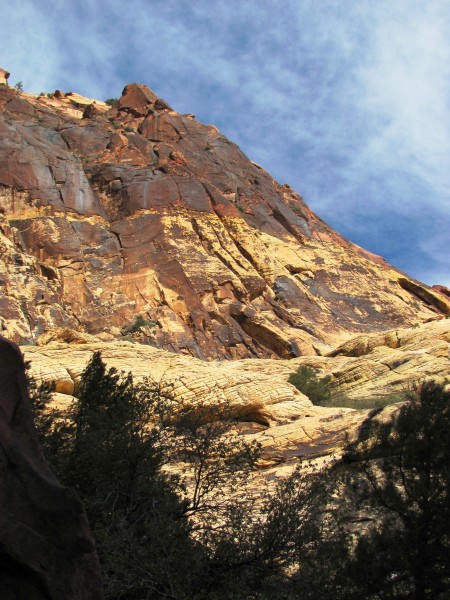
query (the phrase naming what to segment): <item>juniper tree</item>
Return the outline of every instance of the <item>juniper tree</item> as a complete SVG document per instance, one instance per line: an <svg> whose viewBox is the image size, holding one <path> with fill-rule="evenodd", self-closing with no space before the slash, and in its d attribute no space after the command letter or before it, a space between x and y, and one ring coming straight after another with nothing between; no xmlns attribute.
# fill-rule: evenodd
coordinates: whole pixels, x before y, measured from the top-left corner
<svg viewBox="0 0 450 600"><path fill-rule="evenodd" d="M62 483L75 488L85 505L89 521L95 537L103 572L106 598L114 599L161 598L187 598L198 586L202 555L199 544L190 537L190 523L183 516L185 506L180 499L178 479L164 474L161 468L165 459L164 433L158 425L161 398L157 390L147 384L135 384L131 375L123 375L113 368L107 369L99 353L95 353L82 374L75 401L64 418L53 411L47 417L38 416L37 424L45 423L45 428L39 427L48 459ZM47 395L40 404L35 402L36 412L49 400Z"/></svg>
<svg viewBox="0 0 450 600"><path fill-rule="evenodd" d="M298 540L299 558L302 563L297 573L298 598L340 600L378 599L443 600L450 597L450 392L441 384L427 380L408 396L392 420L381 425L371 418L357 442L348 446L345 456L323 479L321 503L324 509L316 522L309 553L302 552L308 542L304 537Z"/></svg>

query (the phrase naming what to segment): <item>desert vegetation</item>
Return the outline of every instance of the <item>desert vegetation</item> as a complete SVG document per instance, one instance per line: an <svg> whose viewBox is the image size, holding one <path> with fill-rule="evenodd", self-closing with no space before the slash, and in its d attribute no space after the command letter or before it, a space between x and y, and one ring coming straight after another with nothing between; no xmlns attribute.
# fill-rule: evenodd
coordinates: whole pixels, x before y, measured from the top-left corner
<svg viewBox="0 0 450 600"><path fill-rule="evenodd" d="M309 398L313 404L321 406L354 408L356 409L383 408L391 404L403 401L407 389L404 393L394 393L374 398L351 398L344 394L333 391L330 378L329 376L320 376L318 370L306 365L301 365L298 370L289 376L288 381Z"/></svg>
<svg viewBox="0 0 450 600"><path fill-rule="evenodd" d="M38 433L49 465L63 483L75 489L82 499L94 534L103 572L106 599L287 599L447 599L450 587L450 393L443 385L427 381L406 396L392 419L384 423L370 414L357 440L348 444L343 457L324 472L299 467L271 491L259 490L259 501L243 484L258 464L259 448L235 433L232 413L225 407L192 408L175 405L147 381L136 383L133 378L106 367L99 353L94 354L82 375L74 403L66 414L50 408L51 386L29 382ZM312 373L304 371L302 376L312 385Z"/></svg>
<svg viewBox="0 0 450 600"><path fill-rule="evenodd" d="M139 332L146 327L155 327L156 323L152 320L146 319L141 315L137 315L133 323L127 325L122 328L121 332L123 336L130 335Z"/></svg>
<svg viewBox="0 0 450 600"><path fill-rule="evenodd" d="M330 383L327 377L319 377L317 371L311 367L302 364L296 372L290 375L288 382L292 384L309 398L313 404L326 405L330 403L331 397Z"/></svg>

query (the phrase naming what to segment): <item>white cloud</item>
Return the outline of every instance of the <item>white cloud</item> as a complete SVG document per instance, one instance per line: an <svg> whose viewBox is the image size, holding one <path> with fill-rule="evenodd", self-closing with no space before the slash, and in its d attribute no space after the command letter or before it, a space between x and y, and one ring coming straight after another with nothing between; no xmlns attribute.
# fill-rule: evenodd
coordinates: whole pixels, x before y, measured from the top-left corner
<svg viewBox="0 0 450 600"><path fill-rule="evenodd" d="M374 125L362 159L375 163L378 168L403 169L424 180L448 202L450 185L450 171L448 167L450 151L450 60L449 15L433 9L433 4L419 3L416 11L403 11L386 22L385 15L379 17L376 24L373 44L365 65L361 67L358 74L363 93L361 108L373 119Z"/></svg>
<svg viewBox="0 0 450 600"><path fill-rule="evenodd" d="M216 124L252 158L276 177L293 185L324 218L356 240L430 282L445 271L441 253L449 234L436 224L449 221L450 171L447 167L450 145L450 6L446 1L372 0L284 0L283 4L274 0L198 0L189 3L178 0L83 0L73 3L51 0L27 0L2 7L3 26L0 65L12 71L11 81L23 80L25 89L39 93L57 88L102 98L119 95L124 84L134 81L146 83L181 112L194 112L201 120ZM411 243L396 243L395 237L405 237L408 230ZM411 216L405 229L405 212Z"/></svg>

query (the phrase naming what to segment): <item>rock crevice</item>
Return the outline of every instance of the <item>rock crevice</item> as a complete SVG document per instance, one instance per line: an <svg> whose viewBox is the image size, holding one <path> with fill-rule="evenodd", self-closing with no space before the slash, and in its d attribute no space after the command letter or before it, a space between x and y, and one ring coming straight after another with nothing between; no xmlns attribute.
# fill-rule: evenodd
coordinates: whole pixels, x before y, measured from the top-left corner
<svg viewBox="0 0 450 600"><path fill-rule="evenodd" d="M35 96L0 86L0 205L3 210L1 236L5 250L0 259L0 273L4 282L0 304L3 332L16 341L34 343L41 333L54 327L77 327L88 333L116 337L139 315L162 324L153 333L152 344L205 358L242 358L256 355L281 357L323 353L355 334L385 330L422 322L450 311L450 301L445 295L407 278L378 258L346 241L314 215L301 198L289 186L281 186L216 130L178 113L143 84L126 85L116 109L96 100L95 110L85 111L95 103L74 93ZM240 302L244 306L238 310L231 308Z"/></svg>

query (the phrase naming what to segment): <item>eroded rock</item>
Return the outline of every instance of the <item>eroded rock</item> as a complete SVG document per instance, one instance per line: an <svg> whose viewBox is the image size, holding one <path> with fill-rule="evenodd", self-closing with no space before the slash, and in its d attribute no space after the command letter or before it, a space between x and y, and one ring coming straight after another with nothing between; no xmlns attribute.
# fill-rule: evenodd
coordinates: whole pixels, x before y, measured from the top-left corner
<svg viewBox="0 0 450 600"><path fill-rule="evenodd" d="M345 240L315 216L302 199L288 185L280 185L213 127L201 124L188 115L179 114L143 84L126 85L116 108L71 92L39 97L24 93L19 96L5 86L0 87L0 203L5 219L1 232L6 250L0 269L3 278L2 315L3 331L17 341L33 343L47 330L65 326L95 335L120 337L139 317L154 324L151 330L134 331L134 338L163 348L203 358L292 357L323 354L358 333L364 334L417 324L450 312L450 298L396 271L381 259Z"/></svg>
<svg viewBox="0 0 450 600"><path fill-rule="evenodd" d="M10 75L11 74L7 71L1 68L0 69L0 84L7 85L8 83L8 81L7 81Z"/></svg>
<svg viewBox="0 0 450 600"><path fill-rule="evenodd" d="M137 381L147 376L161 392L181 406L227 406L237 421L239 431L243 434L258 439L263 444L265 465L273 467L307 457L332 454L339 451L347 436L355 433L368 414L367 410L355 410L339 406L339 399L351 400L356 409L360 399L365 407L368 401L376 401L387 397L399 401L411 386L427 378L443 381L450 376L450 319L425 324L419 327L389 331L374 344L367 342L363 344L367 353L354 356L344 355L336 351L329 356L307 356L289 360L251 359L209 362L130 342L69 344L53 342L41 347L24 347L26 359L31 361L33 375L40 379L56 382L56 390L61 393L71 394L93 352L100 351L106 363L126 373L131 371ZM330 407L315 406L288 382L288 377L303 364L315 368L321 376L329 378L334 406ZM361 348L360 336L353 341L356 348Z"/></svg>

